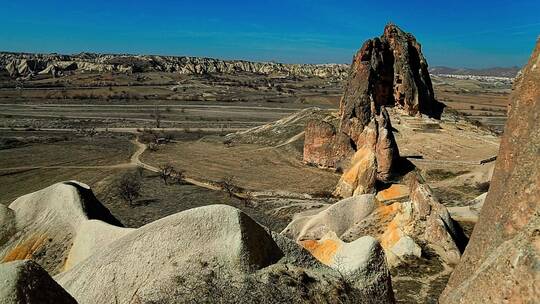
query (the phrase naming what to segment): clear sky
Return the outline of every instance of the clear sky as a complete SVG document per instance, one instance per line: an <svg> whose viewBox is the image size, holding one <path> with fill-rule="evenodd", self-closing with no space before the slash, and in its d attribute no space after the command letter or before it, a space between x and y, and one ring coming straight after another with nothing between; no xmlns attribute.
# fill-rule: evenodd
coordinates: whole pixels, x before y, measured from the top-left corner
<svg viewBox="0 0 540 304"><path fill-rule="evenodd" d="M294 63L350 63L352 56L364 40L381 34L385 24L391 21L415 35L422 45L429 64L457 67L484 67L521 65L525 63L540 32L540 0L466 0L427 1L407 0L394 1L283 0L218 1L214 0L183 1L161 0L144 1L134 0L69 0L0 0L0 50L10 51L76 53L84 51L95 52L204 56L221 58Z"/></svg>

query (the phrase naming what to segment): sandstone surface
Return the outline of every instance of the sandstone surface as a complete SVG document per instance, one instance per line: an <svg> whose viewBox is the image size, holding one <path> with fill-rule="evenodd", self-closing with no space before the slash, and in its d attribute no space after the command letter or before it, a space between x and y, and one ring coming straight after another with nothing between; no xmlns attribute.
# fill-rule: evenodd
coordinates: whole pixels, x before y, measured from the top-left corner
<svg viewBox="0 0 540 304"><path fill-rule="evenodd" d="M80 226L92 219L117 226L122 225L95 197L88 186L79 182L70 181L55 184L46 188L18 198L7 207L0 206L0 261L5 262L17 260L30 259L35 261L47 271L53 275L64 270L69 253Z"/></svg>
<svg viewBox="0 0 540 304"><path fill-rule="evenodd" d="M540 165L538 161L540 148L540 39L529 61L523 69L515 84L514 90L510 97L509 118L506 124L490 187L478 220L468 245L460 262L452 274L447 286L440 299L441 303L535 303L540 297L540 278L539 273L540 261Z"/></svg>
<svg viewBox="0 0 540 304"><path fill-rule="evenodd" d="M335 242L335 240L325 241L330 234L334 234L338 240L351 243L364 236L372 236L378 239L386 253L388 261L392 266L400 264L406 256L421 256L423 250L428 248L433 251L444 261L449 264L456 264L467 241L460 227L454 222L445 206L437 201L430 189L415 171L405 176L409 186L400 185L395 197L400 200L390 199L381 202L372 194L357 195L340 201L332 205L321 208L319 212L313 211L297 214L288 226L283 230L282 234L295 240L304 246L313 247L313 244ZM401 191L408 191L405 197Z"/></svg>
<svg viewBox="0 0 540 304"><path fill-rule="evenodd" d="M393 24L388 24L381 37L367 40L354 57L344 94L340 102L339 123L337 127L324 122L311 122L306 126L304 148L304 162L325 167L336 167L340 165L348 171L343 176L335 192L342 197L373 192L375 181L388 182L395 176L394 167L399 157L399 152L393 135L389 117L386 107L394 107L396 111L411 115L426 115L438 118L440 105L435 99L426 61L421 51L421 46L412 35L403 31ZM373 169L376 168L376 173L373 178Z"/></svg>

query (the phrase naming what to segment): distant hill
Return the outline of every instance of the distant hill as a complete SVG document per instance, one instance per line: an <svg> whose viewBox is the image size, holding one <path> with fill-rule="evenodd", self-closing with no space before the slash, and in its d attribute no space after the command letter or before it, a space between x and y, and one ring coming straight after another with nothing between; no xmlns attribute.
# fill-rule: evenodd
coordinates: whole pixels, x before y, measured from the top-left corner
<svg viewBox="0 0 540 304"><path fill-rule="evenodd" d="M516 76L520 69L520 68L516 66L512 67L497 67L481 69L459 68L453 68L441 66L430 67L429 71L431 74L438 75L444 74L451 75L463 75L484 76L507 77L512 78Z"/></svg>
<svg viewBox="0 0 540 304"><path fill-rule="evenodd" d="M344 64L286 64L271 62L253 62L241 60L222 60L212 58L177 56L139 55L115 54L103 54L83 53L71 55L0 52L0 70L6 70L11 77L30 77L40 74L58 76L76 72L120 72L124 73L167 72L185 74L199 74L220 73L224 74L243 73L250 73L268 75L302 77L312 77L344 79L348 74L349 66Z"/></svg>

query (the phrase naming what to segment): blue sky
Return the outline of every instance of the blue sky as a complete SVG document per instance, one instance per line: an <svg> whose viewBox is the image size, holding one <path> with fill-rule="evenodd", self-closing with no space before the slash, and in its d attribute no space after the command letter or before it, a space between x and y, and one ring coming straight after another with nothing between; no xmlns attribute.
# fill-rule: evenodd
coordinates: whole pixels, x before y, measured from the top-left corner
<svg viewBox="0 0 540 304"><path fill-rule="evenodd" d="M262 0L240 1L169 1L165 0L141 1L92 0L80 1L36 1L0 0L0 50L9 51L76 53L83 51L115 53L132 53L199 56L264 61L272 60L290 63L349 63L354 53L366 39L380 35L386 22L391 21L415 35L422 45L429 64L457 67L481 67L521 65L525 63L540 32L540 0L428 1L405 0L397 1L344 1L304 0L272 1Z"/></svg>

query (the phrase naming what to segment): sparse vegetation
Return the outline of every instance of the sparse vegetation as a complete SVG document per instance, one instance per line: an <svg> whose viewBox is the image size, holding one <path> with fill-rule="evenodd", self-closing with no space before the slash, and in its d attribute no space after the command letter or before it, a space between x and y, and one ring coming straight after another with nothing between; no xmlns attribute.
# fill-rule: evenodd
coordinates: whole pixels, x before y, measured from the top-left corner
<svg viewBox="0 0 540 304"><path fill-rule="evenodd" d="M455 172L442 169L433 169L425 171L425 178L429 180L438 181L448 179L464 174L468 173L470 171L459 171Z"/></svg>
<svg viewBox="0 0 540 304"><path fill-rule="evenodd" d="M490 186L490 183L491 182L488 181L484 182L476 183L476 188L481 192L487 192L489 190Z"/></svg>
<svg viewBox="0 0 540 304"><path fill-rule="evenodd" d="M243 191L242 187L237 186L236 178L232 176L227 176L217 182L217 185L231 197L235 196L235 194Z"/></svg>
<svg viewBox="0 0 540 304"><path fill-rule="evenodd" d="M158 168L160 169L159 174L161 178L166 185L171 184L182 184L186 173L182 170L178 170L174 167L172 163L167 163L162 165Z"/></svg>
<svg viewBox="0 0 540 304"><path fill-rule="evenodd" d="M334 196L332 192L330 191L322 190L313 193L310 195L314 198L320 198L327 199L334 198Z"/></svg>
<svg viewBox="0 0 540 304"><path fill-rule="evenodd" d="M301 269L277 269L273 272L269 272L264 276L259 275L254 271L247 274L236 272L218 263L199 262L202 269L191 275L180 275L175 278L175 284L166 287L162 292L185 303L203 304L218 303L228 304L237 303L278 304L301 303L364 303L366 300L359 290L354 287L352 281L345 275L329 271L329 283L322 282L315 276ZM165 303L158 300L152 304L160 304Z"/></svg>
<svg viewBox="0 0 540 304"><path fill-rule="evenodd" d="M141 184L140 176L135 173L126 173L122 175L118 183L118 193L123 200L131 206L133 206L136 199L140 196Z"/></svg>
<svg viewBox="0 0 540 304"><path fill-rule="evenodd" d="M155 104L152 116L155 120L155 124L156 128L160 128L161 126L161 121L162 117L160 109L157 104Z"/></svg>

